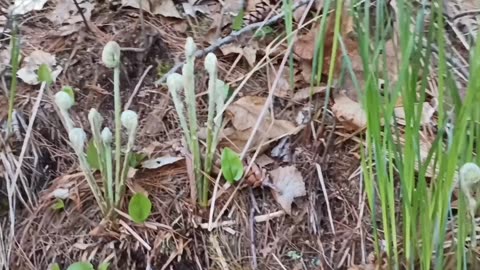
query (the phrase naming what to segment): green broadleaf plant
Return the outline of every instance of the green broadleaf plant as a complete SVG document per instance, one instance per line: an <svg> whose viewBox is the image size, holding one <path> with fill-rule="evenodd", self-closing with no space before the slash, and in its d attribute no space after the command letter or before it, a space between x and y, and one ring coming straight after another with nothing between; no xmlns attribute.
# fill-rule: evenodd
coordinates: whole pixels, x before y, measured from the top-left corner
<svg viewBox="0 0 480 270"><path fill-rule="evenodd" d="M227 146L223 151L221 159L221 167L224 178L231 184L232 184L241 179L243 175L244 171L244 167L239 155L229 148Z"/></svg>
<svg viewBox="0 0 480 270"><path fill-rule="evenodd" d="M128 210L130 216L134 222L139 223L143 223L149 216L151 212L152 204L150 200L149 200L147 196L141 193L136 193L131 199L129 203Z"/></svg>

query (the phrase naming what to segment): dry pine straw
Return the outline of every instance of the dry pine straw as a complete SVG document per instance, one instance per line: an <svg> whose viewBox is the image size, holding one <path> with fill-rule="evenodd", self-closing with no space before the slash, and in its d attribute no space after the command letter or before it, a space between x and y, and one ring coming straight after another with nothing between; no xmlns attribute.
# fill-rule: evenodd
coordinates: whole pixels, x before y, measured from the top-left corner
<svg viewBox="0 0 480 270"><path fill-rule="evenodd" d="M59 120L47 120L55 113L47 100L39 117L44 118L37 128L49 131L33 135L33 143L49 148L45 155L53 160L57 177L39 186L46 189L38 191L39 199L32 213L19 213L12 269L44 269L54 261L64 266L79 260L89 260L96 264L106 260L112 262L112 269L143 269L147 267L173 269L221 269L227 265L229 269L250 269L254 263L261 269L316 269L321 265L324 269L345 268L353 262L359 263L369 250L368 229L364 228L362 212L357 209L360 195L356 177L350 177L360 165L350 150L355 146L348 142L323 153L326 139L314 142L308 128L296 138L297 159L294 164L302 171L308 191L307 196L298 200L292 216L285 216L267 189L244 189L237 194L216 228L211 231L204 229L208 215L191 204L185 165L181 163L153 171L139 171L130 187L147 189L154 206L153 214L145 225L137 225L129 221L125 214L120 211L121 221L118 226L101 222L99 213L86 183L78 172L75 160L62 134L64 130ZM43 29L51 29L41 20L33 20L23 24L24 38L35 47L55 54L58 59L67 59L68 68L60 79L62 85L72 85L79 90L73 115L77 123L87 128L86 113L90 107L97 107L107 118L107 123L111 123L110 72L99 63L101 49L107 40L115 38L123 47L137 47L139 37L127 33L138 33L138 20L124 11L101 18L93 18L95 35L76 33L65 38L50 37ZM171 57L181 54L185 37L165 25L172 22L147 16L146 23L157 42L143 59L136 53L125 53L127 66L123 69L122 86L125 91L123 99L128 99L144 69L150 64L154 55L163 63L171 63ZM164 127L153 133L140 132L139 145L144 147L158 141L158 152L172 151L172 145L178 145L179 130L175 113L169 104L163 118L157 120ZM145 78L137 99L133 99L132 108L140 112L144 120L168 94L166 89L153 87L153 82L158 78L154 71ZM53 190L67 187L73 191L63 212L50 209L54 201L50 195ZM260 94L257 87L267 85L264 75L256 75L245 85L242 95ZM322 161L322 166L331 215L327 213L326 200L317 174L313 172L319 157ZM247 74L248 67L240 63L231 74ZM228 192L216 202L220 210L229 196ZM111 25L123 30L112 36ZM222 62L223 70L228 70L228 63ZM53 93L61 88L59 84L53 87ZM327 129L324 134L330 134L335 130ZM44 42L37 36L45 36ZM27 105L24 114L29 115Z"/></svg>

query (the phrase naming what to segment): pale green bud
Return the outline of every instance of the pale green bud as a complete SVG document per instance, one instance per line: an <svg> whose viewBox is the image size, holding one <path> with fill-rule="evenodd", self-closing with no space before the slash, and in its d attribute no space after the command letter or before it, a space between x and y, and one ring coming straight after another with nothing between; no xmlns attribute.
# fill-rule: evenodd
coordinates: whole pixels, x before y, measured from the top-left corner
<svg viewBox="0 0 480 270"><path fill-rule="evenodd" d="M79 153L83 151L83 149L86 139L86 134L82 128L74 128L70 130L69 135L69 139L72 145L72 146L77 153Z"/></svg>
<svg viewBox="0 0 480 270"><path fill-rule="evenodd" d="M138 116L136 112L129 110L125 110L127 111L122 112L121 116L121 120L122 124L127 130L129 132L135 131L138 125Z"/></svg>
<svg viewBox="0 0 480 270"><path fill-rule="evenodd" d="M167 77L167 85L170 91L178 92L179 91L184 87L183 80L183 76L177 73L173 73Z"/></svg>
<svg viewBox="0 0 480 270"><path fill-rule="evenodd" d="M120 58L121 52L120 47L118 43L114 41L109 41L105 46L102 53L102 60L106 67L113 68L120 66Z"/></svg>
<svg viewBox="0 0 480 270"><path fill-rule="evenodd" d="M462 184L469 187L479 182L480 182L480 170L479 166L474 163L466 163L460 168L460 173Z"/></svg>
<svg viewBox="0 0 480 270"><path fill-rule="evenodd" d="M213 53L208 53L206 57L204 62L205 68L210 75L211 77L213 73L216 73L217 67L217 58L215 54Z"/></svg>
<svg viewBox="0 0 480 270"><path fill-rule="evenodd" d="M111 130L107 127L106 127L102 130L101 135L101 136L103 143L108 144L110 144L112 141L112 134Z"/></svg>
<svg viewBox="0 0 480 270"><path fill-rule="evenodd" d="M99 127L98 130L99 130L101 125L104 119L103 118L100 114L96 109L92 108L89 112L88 117L89 121L96 126Z"/></svg>
<svg viewBox="0 0 480 270"><path fill-rule="evenodd" d="M56 93L54 97L56 105L61 109L66 111L68 110L74 105L74 101L72 97L67 93L63 91L60 91Z"/></svg>
<svg viewBox="0 0 480 270"><path fill-rule="evenodd" d="M187 58L193 56L196 50L196 45L192 37L188 37L186 41L185 49L186 55Z"/></svg>

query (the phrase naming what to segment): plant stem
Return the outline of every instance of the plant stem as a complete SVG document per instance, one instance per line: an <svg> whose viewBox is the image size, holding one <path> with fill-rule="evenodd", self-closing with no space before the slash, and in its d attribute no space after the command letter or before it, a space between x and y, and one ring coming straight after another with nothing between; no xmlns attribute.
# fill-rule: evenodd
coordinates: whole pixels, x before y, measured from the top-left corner
<svg viewBox="0 0 480 270"><path fill-rule="evenodd" d="M190 133L191 147L190 151L192 152L193 158L195 176L195 180L197 184L197 190L202 196L199 197L199 202L201 206L206 206L209 202L203 198L203 182L201 170L201 165L200 154L197 131L198 132L196 109L195 92L194 67L194 63L195 55L187 55L187 62L183 68L183 74L185 81L185 91L187 108L189 117L188 118L190 126Z"/></svg>
<svg viewBox="0 0 480 270"><path fill-rule="evenodd" d="M120 203L120 192L121 188L120 184L121 176L121 126L122 128L121 121L121 106L120 85L120 64L114 68L114 93L115 127L115 191L116 189L115 196L115 205L118 207Z"/></svg>
<svg viewBox="0 0 480 270"><path fill-rule="evenodd" d="M112 156L112 149L110 144L104 144L104 149L105 153L104 158L105 156L105 163L106 183L106 187L105 187L109 204L113 207L115 202L114 200L113 189L113 183Z"/></svg>
<svg viewBox="0 0 480 270"><path fill-rule="evenodd" d="M7 122L7 138L12 131L12 119L14 103L16 95L17 87L17 73L19 65L19 59L20 46L18 43L19 39L18 38L18 31L14 18L12 24L11 53L11 58L12 72L10 88L9 99L8 115Z"/></svg>
<svg viewBox="0 0 480 270"><path fill-rule="evenodd" d="M116 194L120 197L122 197L125 189L125 182L128 174L129 168L129 161L131 150L132 150L136 135L136 130L133 130L128 136L127 148L125 154L123 165L120 178L120 189L118 194Z"/></svg>
<svg viewBox="0 0 480 270"><path fill-rule="evenodd" d="M217 78L216 70L210 74L209 83L209 92L208 90L209 98L208 110L207 129L207 146L206 150L207 154L205 158L204 167L205 175L203 178L201 198L201 202L208 202L209 180L207 176L210 174L213 160L214 153L216 148L213 128L214 125L213 120L214 119L216 98L215 94Z"/></svg>

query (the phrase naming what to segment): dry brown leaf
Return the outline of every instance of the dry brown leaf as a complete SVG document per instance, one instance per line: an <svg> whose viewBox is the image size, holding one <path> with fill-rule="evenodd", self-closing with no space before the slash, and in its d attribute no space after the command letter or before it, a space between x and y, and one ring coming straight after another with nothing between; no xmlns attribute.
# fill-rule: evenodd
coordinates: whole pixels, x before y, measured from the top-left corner
<svg viewBox="0 0 480 270"><path fill-rule="evenodd" d="M54 82L59 74L60 74L63 69L62 67L56 64L56 60L55 56L49 53L39 50L37 50L32 52L29 56L26 57L23 63L22 68L19 69L17 73L18 78L19 78L26 83L31 85L35 85L39 84L37 73L37 71L40 65L45 64L52 70L52 78Z"/></svg>
<svg viewBox="0 0 480 270"><path fill-rule="evenodd" d="M57 0L55 9L51 12L50 16L47 16L50 21L58 25L67 24L73 24L78 23L83 21L82 15L78 11L78 9L75 4L73 0ZM88 1L78 1L78 5L82 8L83 15L87 21L90 21L91 16L93 8L94 8L94 4Z"/></svg>
<svg viewBox="0 0 480 270"><path fill-rule="evenodd" d="M185 14L186 14L192 17L196 17L197 12L199 13L206 14L210 14L210 10L207 4L199 5L197 5L194 3L198 1L194 0L189 0L186 2L182 3L182 6L184 10Z"/></svg>
<svg viewBox="0 0 480 270"><path fill-rule="evenodd" d="M367 122L367 118L366 113L363 108L361 104L351 99L343 91L335 97L334 96L335 103L332 107L332 110L337 119L344 125L345 129L350 130L356 130L366 127Z"/></svg>
<svg viewBox="0 0 480 270"><path fill-rule="evenodd" d="M420 121L421 126L422 125L426 125L432 122L432 118L435 112L436 112L436 108L432 107L429 102L424 102L423 105L422 113ZM405 119L405 111L404 107L396 107L395 109L394 107L394 112L397 119L397 123L404 126L406 124Z"/></svg>
<svg viewBox="0 0 480 270"><path fill-rule="evenodd" d="M306 195L305 183L301 174L295 166L288 166L284 167L280 167L270 172L270 175L275 189L272 189L273 194L275 199L282 207L286 213L291 214L291 205L296 197L300 197Z"/></svg>
<svg viewBox="0 0 480 270"><path fill-rule="evenodd" d="M289 81L289 70L285 68L284 68L280 77L277 83L274 95L281 98L287 98L287 97L291 96L291 89ZM269 74L269 82L272 84L276 77L278 73L277 72L278 68L274 67L270 69L271 71ZM269 86L272 87L272 85Z"/></svg>
<svg viewBox="0 0 480 270"><path fill-rule="evenodd" d="M47 0L15 0L13 5L11 8L13 15L23 15L28 13L32 11L35 11L42 10Z"/></svg>
<svg viewBox="0 0 480 270"><path fill-rule="evenodd" d="M293 49L294 53L298 55L301 59L306 60L312 60L315 52L315 39L318 31L315 27L314 29L303 35L298 37L296 41Z"/></svg>
<svg viewBox="0 0 480 270"><path fill-rule="evenodd" d="M243 46L236 44L228 44L220 48L223 54L224 55L235 54L239 54L243 56L251 67L255 66L257 49L258 47L256 43L253 42L248 45L244 46Z"/></svg>
<svg viewBox="0 0 480 270"><path fill-rule="evenodd" d="M266 101L266 98L254 96L247 96L241 98L232 104L227 108L234 130L234 132L228 135L228 140L230 140L238 147L243 147L245 143L249 138L258 119ZM287 134L292 134L297 132L298 130L292 122L285 120L271 119L270 114L267 113L258 130L252 143L252 147L258 146L258 143L265 137L266 140L277 138Z"/></svg>
<svg viewBox="0 0 480 270"><path fill-rule="evenodd" d="M292 99L294 101L298 102L306 99L310 97L310 94L314 95L318 93L322 93L325 92L326 88L327 87L321 86L317 86L319 87L308 87L301 89L297 90L294 95Z"/></svg>
<svg viewBox="0 0 480 270"><path fill-rule="evenodd" d="M155 15L161 15L165 17L182 18L182 17L176 8L173 0L141 0L142 8L145 11ZM122 5L130 7L139 9L140 7L139 0L122 0Z"/></svg>

